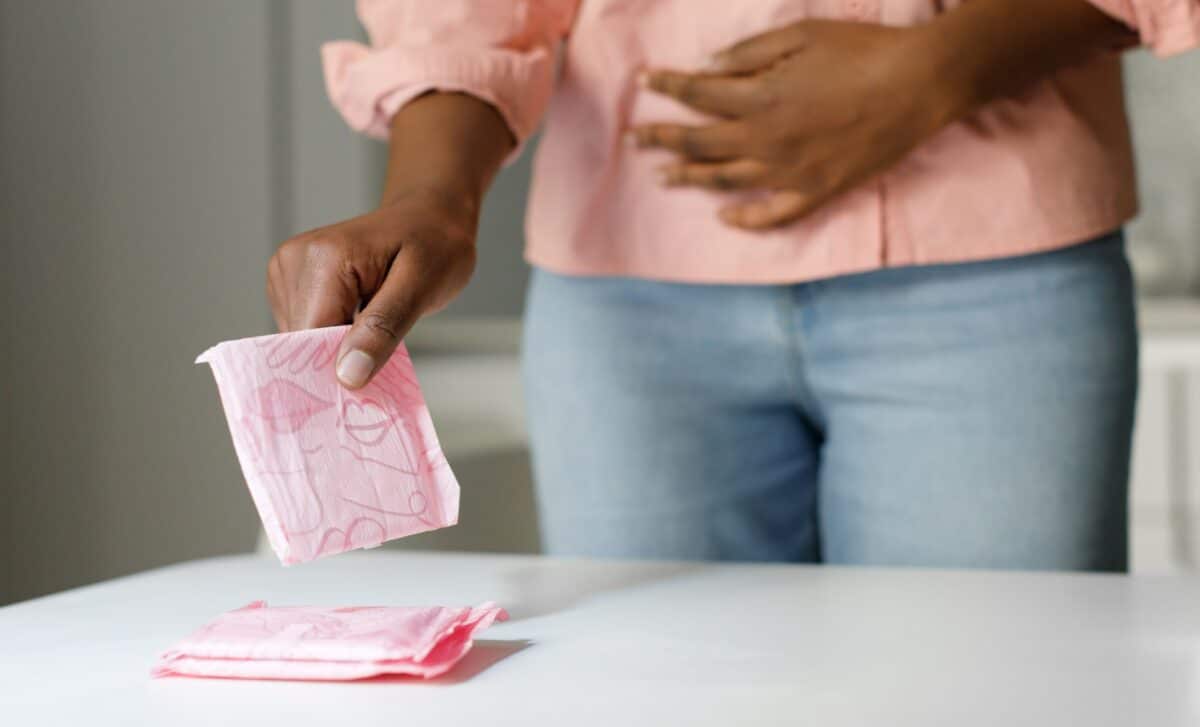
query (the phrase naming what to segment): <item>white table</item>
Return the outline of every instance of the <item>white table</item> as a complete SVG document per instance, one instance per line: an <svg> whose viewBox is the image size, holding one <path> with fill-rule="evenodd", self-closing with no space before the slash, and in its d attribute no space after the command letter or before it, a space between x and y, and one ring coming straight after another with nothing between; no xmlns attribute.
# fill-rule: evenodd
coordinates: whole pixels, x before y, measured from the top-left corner
<svg viewBox="0 0 1200 727"><path fill-rule="evenodd" d="M354 553L288 569L255 555L191 562L0 609L0 721L5 725L491 725L860 725L1183 726L1200 724L1200 579L686 564L629 564L501 556L471 556L373 552ZM493 598L510 608L513 619L492 629L451 676L428 683L406 679L340 684L148 678L155 654L218 613L261 597L275 604L472 604Z"/></svg>

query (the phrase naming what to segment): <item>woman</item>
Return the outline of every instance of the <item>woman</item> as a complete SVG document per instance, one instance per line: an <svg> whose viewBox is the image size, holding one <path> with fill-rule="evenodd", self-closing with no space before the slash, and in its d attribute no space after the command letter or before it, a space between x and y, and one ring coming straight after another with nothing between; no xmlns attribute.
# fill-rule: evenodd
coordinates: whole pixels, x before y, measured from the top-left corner
<svg viewBox="0 0 1200 727"><path fill-rule="evenodd" d="M419 317L446 305L471 276L480 201L497 169L546 117L528 216L527 258L535 268L525 316L525 383L542 528L547 551L558 554L944 566L1123 570L1126 566L1126 496L1137 359L1132 287L1120 229L1136 206L1117 50L1142 42L1165 55L1200 42L1200 2L1189 0L755 0L728 2L688 0L360 0L373 48L340 42L324 48L329 93L351 125L392 142L385 195L377 211L287 240L271 261L268 283L276 321L285 330L355 321L339 353L337 375L348 388L362 387Z"/></svg>

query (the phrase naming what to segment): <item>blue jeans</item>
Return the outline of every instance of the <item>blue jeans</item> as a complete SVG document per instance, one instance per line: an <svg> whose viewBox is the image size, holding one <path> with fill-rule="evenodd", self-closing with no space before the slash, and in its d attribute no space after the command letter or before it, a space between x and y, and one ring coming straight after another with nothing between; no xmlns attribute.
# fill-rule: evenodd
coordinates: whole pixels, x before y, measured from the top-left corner
<svg viewBox="0 0 1200 727"><path fill-rule="evenodd" d="M1137 381L1137 345L1133 286L1120 232L1046 254L964 264L898 268L793 285L751 286L680 284L635 279L571 277L535 270L525 316L524 377L543 540L548 553L619 557L1037 569L1124 570L1127 563L1127 481Z"/></svg>

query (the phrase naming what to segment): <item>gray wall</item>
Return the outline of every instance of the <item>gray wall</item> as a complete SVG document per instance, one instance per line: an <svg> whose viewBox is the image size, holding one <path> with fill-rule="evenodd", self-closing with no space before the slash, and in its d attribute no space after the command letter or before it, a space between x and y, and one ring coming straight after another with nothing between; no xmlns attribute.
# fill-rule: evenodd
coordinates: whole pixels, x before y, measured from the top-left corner
<svg viewBox="0 0 1200 727"><path fill-rule="evenodd" d="M3 411L0 434L0 603L184 559L253 548L257 522L235 462L210 374L192 359L214 341L270 331L263 290L264 263L275 244L289 234L365 211L376 201L383 146L348 131L325 99L316 46L325 39L362 37L349 3L223 0L198 3L134 0L100 3L0 0L0 228L6 258L0 269ZM481 240L481 278L445 316L519 313L525 276L519 250L527 160L508 172L488 204Z"/></svg>
<svg viewBox="0 0 1200 727"><path fill-rule="evenodd" d="M1143 293L1200 295L1200 51L1163 60L1143 51L1126 55L1127 94L1138 161L1142 213L1128 231Z"/></svg>
<svg viewBox="0 0 1200 727"><path fill-rule="evenodd" d="M0 512L0 602L200 555L243 550L253 545L254 516L246 500L208 371L192 365L194 356L213 341L266 330L261 280L271 234L269 94L264 55L270 28L266 4L241 2L165 3L149 1L111 3L5 1L0 6L0 191L5 261L0 267L4 352L0 365L5 407L0 422L0 484L6 497Z"/></svg>

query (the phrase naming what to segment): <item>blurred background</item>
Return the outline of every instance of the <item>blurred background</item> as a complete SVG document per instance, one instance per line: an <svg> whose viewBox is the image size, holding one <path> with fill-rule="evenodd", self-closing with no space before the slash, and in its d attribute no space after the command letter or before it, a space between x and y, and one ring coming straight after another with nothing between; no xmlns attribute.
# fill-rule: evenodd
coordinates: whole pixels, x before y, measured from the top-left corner
<svg viewBox="0 0 1200 727"><path fill-rule="evenodd" d="M376 202L386 148L349 132L324 98L317 48L322 40L361 37L350 3L274 0L72 2L0 0L0 232L4 239L0 372L0 604L191 558L252 550L258 522L236 463L210 372L191 361L214 342L272 331L264 294L265 263L277 243L296 232L364 212ZM1200 461L1190 444L1200 432L1200 222L1200 53L1162 62L1139 52L1127 58L1129 94L1140 164L1143 214L1130 229L1134 261L1142 291L1143 367L1131 512L1136 571L1190 570L1200 559ZM529 156L506 170L489 198L480 233L478 274L453 307L419 325L408 341L445 449L465 490L460 527L403 540L399 546L534 552L538 541L524 434L516 356L526 272L520 253Z"/></svg>

